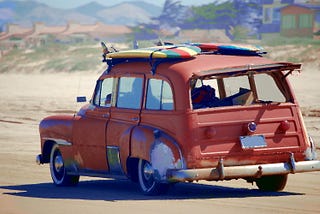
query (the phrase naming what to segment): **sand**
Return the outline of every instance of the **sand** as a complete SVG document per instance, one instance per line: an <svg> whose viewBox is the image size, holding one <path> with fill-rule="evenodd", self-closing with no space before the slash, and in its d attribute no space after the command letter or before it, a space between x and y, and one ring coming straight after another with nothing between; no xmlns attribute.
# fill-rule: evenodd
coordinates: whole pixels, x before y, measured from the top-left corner
<svg viewBox="0 0 320 214"><path fill-rule="evenodd" d="M96 80L100 73L83 73L63 73L42 74L38 73L26 74L0 74L0 171L0 214L25 214L92 213L177 213L247 213L319 213L320 205L320 172L316 172L290 175L287 186L283 192L276 193L260 192L252 185L242 180L238 180L219 182L200 182L196 184L177 184L167 195L152 197L143 196L139 191L138 186L128 181L113 180L82 177L79 186L71 188L56 187L52 184L48 165L39 166L35 164L35 156L40 152L38 129L39 121L45 116L60 113L72 113L79 109L80 105L75 103L75 96L80 95L91 96ZM313 137L320 149L320 71L310 66L298 76L289 77L295 90L302 109L308 131Z"/></svg>

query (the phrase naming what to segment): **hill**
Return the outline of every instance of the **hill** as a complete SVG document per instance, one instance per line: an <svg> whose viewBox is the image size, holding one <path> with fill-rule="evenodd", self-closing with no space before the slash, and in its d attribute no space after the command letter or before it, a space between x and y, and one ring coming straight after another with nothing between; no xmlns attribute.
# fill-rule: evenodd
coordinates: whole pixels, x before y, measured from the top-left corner
<svg viewBox="0 0 320 214"><path fill-rule="evenodd" d="M5 0L0 2L0 15L0 27L5 25L7 23L12 23L24 26L30 26L35 22L42 22L48 25L64 25L68 22L76 22L82 24L92 24L99 21L108 24L114 24L133 25L139 23L146 23L150 21L152 17L159 15L161 12L161 7L155 6L155 5L139 1L122 3L111 7L107 7L97 3L93 2L84 5L73 9L63 9L53 8L45 4L32 1L27 1Z"/></svg>

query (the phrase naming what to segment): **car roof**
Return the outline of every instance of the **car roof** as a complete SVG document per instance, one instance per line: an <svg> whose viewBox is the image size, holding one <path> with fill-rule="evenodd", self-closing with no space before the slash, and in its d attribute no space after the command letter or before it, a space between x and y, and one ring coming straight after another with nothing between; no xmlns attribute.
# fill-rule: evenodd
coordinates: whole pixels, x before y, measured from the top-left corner
<svg viewBox="0 0 320 214"><path fill-rule="evenodd" d="M169 60L153 61L137 59L125 59L117 63L108 69L101 77L115 72L119 74L120 73L141 72L149 73L152 72L159 74L164 74L167 76L176 75L183 76L188 79L194 76L202 77L214 75L234 75L242 72L254 71L258 72L273 71L295 70L300 68L302 64L297 64L285 62L277 62L267 58L259 56L241 56L227 55L205 54L201 54L189 59Z"/></svg>
<svg viewBox="0 0 320 214"><path fill-rule="evenodd" d="M219 75L233 75L240 72L255 71L268 71L275 70L279 71L300 69L301 65L300 64L277 62L270 59L258 56L242 56L220 55L199 55L193 60L189 60L181 63L177 63L172 66L172 69L182 72L188 70L193 74L188 75L198 76Z"/></svg>

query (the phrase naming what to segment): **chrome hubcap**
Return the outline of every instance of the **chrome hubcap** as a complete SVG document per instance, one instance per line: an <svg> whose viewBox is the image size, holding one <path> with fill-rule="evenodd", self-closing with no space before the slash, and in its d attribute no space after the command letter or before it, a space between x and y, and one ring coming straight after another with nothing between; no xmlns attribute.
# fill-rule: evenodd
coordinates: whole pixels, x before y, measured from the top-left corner
<svg viewBox="0 0 320 214"><path fill-rule="evenodd" d="M59 155L55 157L54 164L55 170L59 173L61 172L64 165L63 161L62 156Z"/></svg>
<svg viewBox="0 0 320 214"><path fill-rule="evenodd" d="M148 180L152 179L153 178L153 174L154 172L152 166L148 163L146 164L145 165L143 171L145 179Z"/></svg>

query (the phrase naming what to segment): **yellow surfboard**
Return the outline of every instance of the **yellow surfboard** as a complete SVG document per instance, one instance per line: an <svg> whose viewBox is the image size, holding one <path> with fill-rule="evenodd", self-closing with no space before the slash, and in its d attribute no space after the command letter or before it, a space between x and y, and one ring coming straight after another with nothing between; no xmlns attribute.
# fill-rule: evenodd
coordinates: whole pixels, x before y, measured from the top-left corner
<svg viewBox="0 0 320 214"><path fill-rule="evenodd" d="M197 55L201 52L200 48L196 46L192 46L186 45L177 46L171 45L173 46L158 46L146 48L137 49L114 52L106 54L106 58L152 58L154 59L159 58L163 59L168 58L176 59L191 58Z"/></svg>

